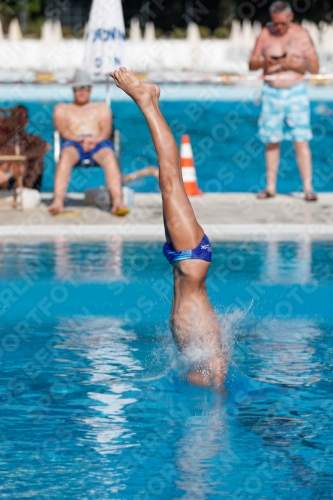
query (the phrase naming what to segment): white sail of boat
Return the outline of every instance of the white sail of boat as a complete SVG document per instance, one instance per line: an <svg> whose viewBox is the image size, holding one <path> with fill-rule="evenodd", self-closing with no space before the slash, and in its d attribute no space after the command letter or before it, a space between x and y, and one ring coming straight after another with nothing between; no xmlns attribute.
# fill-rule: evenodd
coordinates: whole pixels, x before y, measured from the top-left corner
<svg viewBox="0 0 333 500"><path fill-rule="evenodd" d="M85 51L84 55L83 68L91 74L97 74L106 75L110 72L122 66L126 65L125 56L125 28L121 0L93 0L89 18L85 43Z"/></svg>

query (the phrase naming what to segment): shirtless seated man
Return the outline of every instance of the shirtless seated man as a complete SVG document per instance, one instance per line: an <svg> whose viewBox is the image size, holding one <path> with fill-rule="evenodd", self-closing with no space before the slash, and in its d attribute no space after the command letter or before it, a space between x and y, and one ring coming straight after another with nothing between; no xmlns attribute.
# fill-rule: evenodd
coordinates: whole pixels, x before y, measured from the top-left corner
<svg viewBox="0 0 333 500"><path fill-rule="evenodd" d="M312 164L310 148L308 142L312 137L310 121L310 108L306 85L302 77L306 72L317 73L319 69L318 58L311 39L307 31L293 22L293 14L289 3L277 0L270 5L270 14L272 22L262 29L249 62L249 70L263 69L265 75L276 75L276 79L266 81L263 86L262 97L262 109L259 121L259 134L261 141L267 146L265 155L267 171L267 188L256 196L260 199L274 197L276 190L276 181L279 162L280 148L280 143L283 139L293 141L306 200L314 201L318 198L313 191L312 182Z"/></svg>
<svg viewBox="0 0 333 500"><path fill-rule="evenodd" d="M64 200L72 169L85 160L89 160L94 164L100 165L104 170L112 202L111 212L116 215L124 215L129 212L123 204L122 199L122 187L120 170L114 152L113 144L110 139L112 128L112 116L110 108L104 103L89 102L92 84L89 74L82 70L77 70L73 78L74 104L58 104L54 111L54 121L55 127L62 137L61 153L55 176L54 199L49 208L49 213L56 214L64 211Z"/></svg>

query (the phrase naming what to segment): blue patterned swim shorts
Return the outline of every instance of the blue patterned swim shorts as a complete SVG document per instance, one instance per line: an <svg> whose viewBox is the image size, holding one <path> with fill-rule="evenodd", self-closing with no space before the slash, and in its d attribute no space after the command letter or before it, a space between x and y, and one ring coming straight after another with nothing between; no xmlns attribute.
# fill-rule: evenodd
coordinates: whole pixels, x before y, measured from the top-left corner
<svg viewBox="0 0 333 500"><path fill-rule="evenodd" d="M262 108L259 120L259 134L260 138L263 143L278 143L283 140L300 141L307 141L312 138L312 134L310 122L310 107L306 84L303 81L289 88L275 88L264 82L262 93Z"/></svg>

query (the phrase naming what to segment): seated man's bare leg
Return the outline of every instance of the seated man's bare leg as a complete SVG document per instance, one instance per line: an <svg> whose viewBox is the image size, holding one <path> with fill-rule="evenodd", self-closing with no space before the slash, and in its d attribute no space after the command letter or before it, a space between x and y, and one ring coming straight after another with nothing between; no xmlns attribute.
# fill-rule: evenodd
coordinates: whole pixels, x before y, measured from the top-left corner
<svg viewBox="0 0 333 500"><path fill-rule="evenodd" d="M42 176L44 168L44 155L27 161L26 165L26 172L23 181L25 187L32 189L37 189L40 191L42 180Z"/></svg>
<svg viewBox="0 0 333 500"><path fill-rule="evenodd" d="M75 147L71 146L64 149L61 154L60 160L56 169L55 178L54 193L54 197L53 201L48 210L52 214L56 214L62 212L64 209L64 200L72 169L77 163L79 160L79 154Z"/></svg>
<svg viewBox="0 0 333 500"><path fill-rule="evenodd" d="M8 177L6 174L9 170L10 165L8 161L6 161L0 163L0 189L7 189L8 187Z"/></svg>
<svg viewBox="0 0 333 500"><path fill-rule="evenodd" d="M123 183L129 183L139 178L151 176L156 178L157 180L159 177L159 171L158 167L153 166L149 166L144 168L143 168L125 175L123 175L122 179Z"/></svg>
<svg viewBox="0 0 333 500"><path fill-rule="evenodd" d="M8 189L9 185L9 179L7 175L9 173L13 173L15 172L11 172L11 162L7 161L1 161L0 164L0 189ZM7 143L5 143L0 145L0 155L11 155L15 154L14 148L10 145Z"/></svg>
<svg viewBox="0 0 333 500"><path fill-rule="evenodd" d="M24 162L5 161L0 163L0 189L11 189L15 185L8 181L11 179L19 179L19 177L25 175L26 170L26 166ZM8 177L8 173L11 175Z"/></svg>
<svg viewBox="0 0 333 500"><path fill-rule="evenodd" d="M115 155L111 149L107 148L103 148L93 155L94 161L100 165L101 165L104 170L106 179L107 186L110 192L112 203L111 213L116 213L119 209L124 207L122 200L122 182L120 170L116 159Z"/></svg>

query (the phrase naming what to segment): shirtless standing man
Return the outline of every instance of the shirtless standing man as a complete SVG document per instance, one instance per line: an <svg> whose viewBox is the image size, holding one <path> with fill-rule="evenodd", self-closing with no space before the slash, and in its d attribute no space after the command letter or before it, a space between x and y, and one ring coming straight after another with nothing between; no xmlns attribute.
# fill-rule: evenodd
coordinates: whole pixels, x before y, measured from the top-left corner
<svg viewBox="0 0 333 500"><path fill-rule="evenodd" d="M319 72L319 62L311 39L307 31L293 22L293 13L289 3L277 1L270 5L271 22L261 32L258 38L249 63L249 70L263 69L265 75L283 75L284 79L269 80L264 83L262 95L262 110L259 122L259 134L262 142L266 144L265 156L267 171L267 184L266 189L258 194L256 198L263 199L274 196L276 191L276 181L280 155L280 142L284 139L293 141L306 200L314 201L318 198L313 191L312 182L312 164L311 153L308 142L312 138L309 102L306 85L302 78L306 72L315 73Z"/></svg>
<svg viewBox="0 0 333 500"><path fill-rule="evenodd" d="M112 115L109 106L105 103L89 102L92 86L92 82L88 73L78 69L73 78L74 104L58 104L54 111L54 123L63 140L61 147L61 153L55 176L54 199L48 210L53 215L64 211L64 200L72 168L85 160L89 160L96 164L101 165L104 170L112 202L111 212L116 215L124 215L130 211L122 204L122 187L120 170L115 157L113 144L110 138L112 130Z"/></svg>

